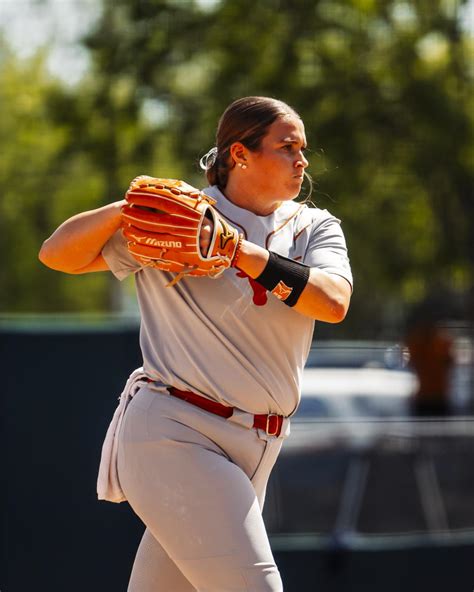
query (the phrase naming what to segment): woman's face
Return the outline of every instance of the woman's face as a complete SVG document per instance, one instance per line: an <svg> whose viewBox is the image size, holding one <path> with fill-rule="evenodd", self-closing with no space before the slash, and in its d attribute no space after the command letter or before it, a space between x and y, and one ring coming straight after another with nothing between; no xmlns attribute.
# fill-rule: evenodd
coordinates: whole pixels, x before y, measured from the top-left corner
<svg viewBox="0 0 474 592"><path fill-rule="evenodd" d="M307 145L303 122L297 116L287 115L279 118L272 123L262 141L259 150L254 152L246 151L246 160L247 168L242 171L241 179L245 181L247 188L251 184L256 196L270 204L275 202L294 199L300 193L304 171L308 164L303 152Z"/></svg>

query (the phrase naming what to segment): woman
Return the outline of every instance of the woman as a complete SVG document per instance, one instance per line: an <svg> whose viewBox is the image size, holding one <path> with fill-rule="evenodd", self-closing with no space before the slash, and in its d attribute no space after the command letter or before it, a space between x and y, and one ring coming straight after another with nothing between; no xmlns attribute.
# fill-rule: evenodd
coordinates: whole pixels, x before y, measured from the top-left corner
<svg viewBox="0 0 474 592"><path fill-rule="evenodd" d="M244 235L237 264L218 278L187 277L169 288L170 273L143 266L129 253L120 229L123 200L73 217L61 225L41 249L40 259L48 266L71 274L110 270L121 280L134 272L142 318L140 341L144 363L137 389L125 388L130 397L116 433L118 488L147 527L137 553L129 585L128 592L172 592L282 591L282 582L271 551L261 514L268 478L289 429L289 417L297 410L301 375L312 340L315 319L335 323L344 319L350 301L352 278L340 222L327 212L294 202L299 193L308 162L304 155L306 140L304 126L298 114L283 102L264 97L247 97L230 104L219 121L216 146L201 161L210 186L203 191L215 199L218 212ZM208 224L201 231L201 247L205 253L211 229ZM277 287L291 290L292 296L285 301Z"/></svg>

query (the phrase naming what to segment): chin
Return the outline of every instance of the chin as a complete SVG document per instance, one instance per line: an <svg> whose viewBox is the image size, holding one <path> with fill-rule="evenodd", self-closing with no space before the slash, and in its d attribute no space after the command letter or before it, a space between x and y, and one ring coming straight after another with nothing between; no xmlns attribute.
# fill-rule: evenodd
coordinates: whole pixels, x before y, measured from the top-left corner
<svg viewBox="0 0 474 592"><path fill-rule="evenodd" d="M298 178L298 179L294 178L292 183L288 186L287 195L288 195L288 199L295 199L300 194L302 187L302 180Z"/></svg>
<svg viewBox="0 0 474 592"><path fill-rule="evenodd" d="M281 200L284 201L289 201L294 199L297 198L301 191L301 185L302 184L298 183L298 187L294 187L290 188L281 196Z"/></svg>

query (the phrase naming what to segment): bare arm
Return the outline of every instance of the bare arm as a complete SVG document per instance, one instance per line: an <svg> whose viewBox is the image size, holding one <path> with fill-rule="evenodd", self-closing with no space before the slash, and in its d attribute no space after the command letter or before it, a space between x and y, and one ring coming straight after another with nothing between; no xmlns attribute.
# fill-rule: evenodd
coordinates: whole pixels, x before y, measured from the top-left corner
<svg viewBox="0 0 474 592"><path fill-rule="evenodd" d="M327 273L317 268L311 268L309 280L294 309L301 313L314 319L332 323L343 321L348 309L351 295L351 287L347 280L340 276ZM263 248L247 241L243 241L238 263L238 267L253 278L258 277L264 269L269 257L269 252Z"/></svg>
<svg viewBox="0 0 474 592"><path fill-rule="evenodd" d="M109 269L101 254L102 248L112 235L120 228L121 216L120 208L126 201L120 200L97 209L77 214L61 224L51 236L43 244L39 253L39 260L50 268L68 273L75 274L97 271L104 271Z"/></svg>

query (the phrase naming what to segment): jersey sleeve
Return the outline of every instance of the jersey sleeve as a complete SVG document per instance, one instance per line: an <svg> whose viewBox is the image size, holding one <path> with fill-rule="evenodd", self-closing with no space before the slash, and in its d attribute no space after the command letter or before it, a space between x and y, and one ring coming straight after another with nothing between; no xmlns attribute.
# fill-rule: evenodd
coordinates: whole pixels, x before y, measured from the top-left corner
<svg viewBox="0 0 474 592"><path fill-rule="evenodd" d="M345 238L341 226L340 220L325 211L325 216L313 223L309 240L303 262L311 267L316 267L321 269L328 273L336 274L343 277L353 286L353 278L350 265Z"/></svg>
<svg viewBox="0 0 474 592"><path fill-rule="evenodd" d="M113 274L120 280L124 280L127 276L140 270L142 267L139 262L134 259L127 249L127 242L119 228L104 246L101 253Z"/></svg>

